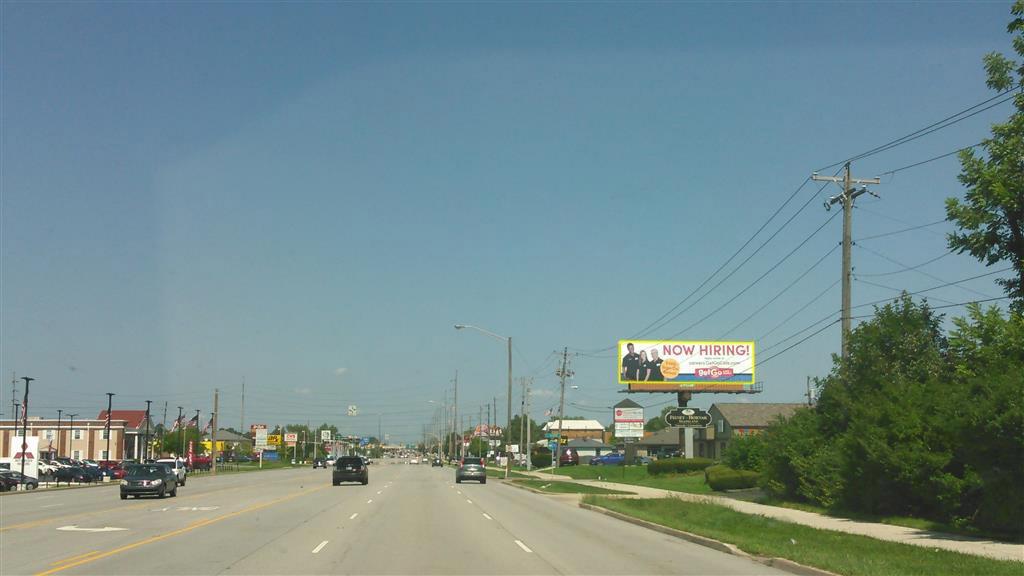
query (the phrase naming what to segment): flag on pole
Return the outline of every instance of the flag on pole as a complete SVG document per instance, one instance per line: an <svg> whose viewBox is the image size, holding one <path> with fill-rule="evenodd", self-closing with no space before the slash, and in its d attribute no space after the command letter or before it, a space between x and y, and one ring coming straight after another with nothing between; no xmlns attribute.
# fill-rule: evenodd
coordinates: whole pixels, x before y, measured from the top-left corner
<svg viewBox="0 0 1024 576"><path fill-rule="evenodd" d="M173 432L177 431L177 430L181 424L181 417L174 419L174 421L172 427L170 431Z"/></svg>
<svg viewBox="0 0 1024 576"><path fill-rule="evenodd" d="M196 416L192 417L189 421L187 425L187 427L194 427L198 428L199 418L198 413Z"/></svg>
<svg viewBox="0 0 1024 576"><path fill-rule="evenodd" d="M210 419L204 428L202 432L204 434L208 433L211 429L213 422L213 417L212 415Z"/></svg>

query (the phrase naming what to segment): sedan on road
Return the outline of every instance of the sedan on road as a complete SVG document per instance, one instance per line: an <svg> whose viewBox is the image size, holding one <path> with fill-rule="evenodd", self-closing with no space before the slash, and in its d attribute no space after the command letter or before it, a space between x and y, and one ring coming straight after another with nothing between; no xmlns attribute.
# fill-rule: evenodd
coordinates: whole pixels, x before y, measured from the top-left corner
<svg viewBox="0 0 1024 576"><path fill-rule="evenodd" d="M487 479L485 463L484 459L479 457L466 457L461 460L459 465L456 469L456 483L460 483L464 480L476 480L485 485Z"/></svg>
<svg viewBox="0 0 1024 576"><path fill-rule="evenodd" d="M120 499L125 500L130 495L136 498L142 495L154 495L162 499L168 494L174 498L177 494L177 477L174 471L166 464L156 463L154 464L140 464L130 465L126 471L125 478L120 481Z"/></svg>
<svg viewBox="0 0 1024 576"><path fill-rule="evenodd" d="M364 485L368 484L368 469L361 457L357 456L346 456L338 459L332 472L332 485L337 486L344 482L358 482Z"/></svg>

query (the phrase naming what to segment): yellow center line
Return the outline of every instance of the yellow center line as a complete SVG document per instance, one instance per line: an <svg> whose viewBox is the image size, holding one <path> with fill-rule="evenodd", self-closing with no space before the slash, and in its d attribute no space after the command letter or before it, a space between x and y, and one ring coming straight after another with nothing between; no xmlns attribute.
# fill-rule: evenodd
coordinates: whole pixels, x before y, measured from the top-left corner
<svg viewBox="0 0 1024 576"><path fill-rule="evenodd" d="M293 494L209 519L199 521L185 527L138 541L101 553L67 563L43 572L39 572L34 576L48 576L62 571L121 553L132 549L163 540L224 520L265 508L330 487L325 485Z"/></svg>
<svg viewBox="0 0 1024 576"><path fill-rule="evenodd" d="M99 553L98 549L82 554L78 555L51 563L50 566L55 566L66 563L86 557L94 555Z"/></svg>

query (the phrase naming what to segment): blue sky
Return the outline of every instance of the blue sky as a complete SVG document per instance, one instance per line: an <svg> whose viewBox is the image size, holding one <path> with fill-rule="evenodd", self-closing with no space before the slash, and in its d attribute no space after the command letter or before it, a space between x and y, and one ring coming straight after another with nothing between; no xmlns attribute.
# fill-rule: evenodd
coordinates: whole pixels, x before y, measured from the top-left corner
<svg viewBox="0 0 1024 576"><path fill-rule="evenodd" d="M501 342L451 326L471 323L514 338L514 375L534 378L534 416L557 405L554 350L593 351L631 337L689 293L742 244L812 171L930 124L989 97L980 58L992 50L1009 54L1009 3L583 4L289 4L7 3L2 4L1 375L34 376L31 415L99 411L109 390L120 408L144 407L144 399L210 412L214 387L222 390L222 423L238 427L241 381L246 380L246 423L333 422L347 432L376 434L378 415L392 438L416 440L459 370L461 411L472 414L496 396L504 420L505 350ZM841 218L835 218L781 266L721 311L696 323L757 278L829 218L821 203L837 189L806 186L750 249L805 203L810 205L727 282L650 338L755 339L763 350L839 308L839 286L763 339L764 335L840 277L838 249L753 319L730 331L841 240ZM991 271L964 254L947 256L916 271L876 277L944 254L947 223L863 242L855 248L854 305L896 294L863 280L915 291ZM854 213L855 239L943 219L945 197L962 194L955 157L885 177ZM758 368L765 391L753 401L801 401L806 377L826 375L840 343L837 325ZM854 175L868 177L976 143L1009 114L1008 103L912 143L854 163ZM608 407L623 397L614 381L615 358L573 354L568 413L609 419ZM936 304L1003 295L990 277L928 293ZM696 406L737 398L703 395ZM6 418L11 413L9 383L3 386ZM343 416L349 404L360 406L359 417ZM672 398L642 395L647 406Z"/></svg>

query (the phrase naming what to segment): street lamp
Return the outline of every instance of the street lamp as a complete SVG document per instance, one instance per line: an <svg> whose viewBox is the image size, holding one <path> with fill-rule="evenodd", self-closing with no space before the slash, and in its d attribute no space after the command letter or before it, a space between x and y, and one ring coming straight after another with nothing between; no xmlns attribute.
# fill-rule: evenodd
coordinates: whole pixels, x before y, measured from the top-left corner
<svg viewBox="0 0 1024 576"><path fill-rule="evenodd" d="M505 434L506 461L505 474L505 479L509 478L511 462L511 421L512 399L512 338L509 336L502 336L484 329L470 325L455 324L454 328L457 330L468 329L473 329L499 340L504 340L507 344L508 363L507 370L507 424Z"/></svg>
<svg viewBox="0 0 1024 576"><path fill-rule="evenodd" d="M57 457L61 456L60 451L61 453L60 431L62 414L63 410L58 408L58 418L56 435L57 443Z"/></svg>
<svg viewBox="0 0 1024 576"><path fill-rule="evenodd" d="M68 415L70 420L69 429L69 457L74 454L73 448L74 432L74 419L79 415L76 413Z"/></svg>
<svg viewBox="0 0 1024 576"><path fill-rule="evenodd" d="M111 413L112 407L112 398L116 393L105 393L108 397L108 409L106 415L105 429L106 443L106 456L105 460L109 461L111 460L110 447L110 431L112 415Z"/></svg>
<svg viewBox="0 0 1024 576"><path fill-rule="evenodd" d="M22 432L21 455L21 476L24 480L25 457L25 453L27 449L27 414L30 382L35 378L27 377L20 378L25 382L25 390L22 405Z"/></svg>

